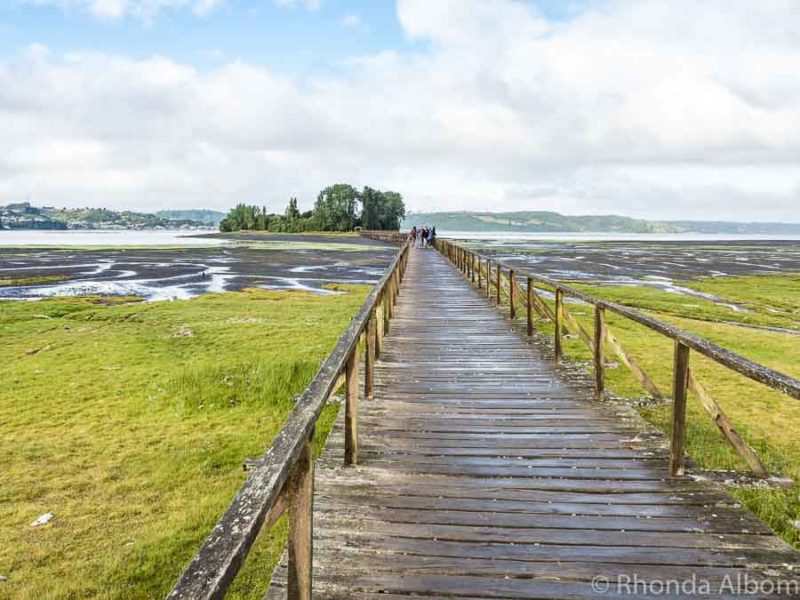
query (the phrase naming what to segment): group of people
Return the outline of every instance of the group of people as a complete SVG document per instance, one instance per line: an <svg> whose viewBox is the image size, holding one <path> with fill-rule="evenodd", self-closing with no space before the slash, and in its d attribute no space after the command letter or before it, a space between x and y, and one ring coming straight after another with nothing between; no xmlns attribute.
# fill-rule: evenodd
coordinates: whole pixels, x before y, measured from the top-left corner
<svg viewBox="0 0 800 600"><path fill-rule="evenodd" d="M409 233L409 238L414 246L414 247L426 249L434 247L436 236L436 230L435 226L432 227L424 226L418 229L416 225L412 227Z"/></svg>

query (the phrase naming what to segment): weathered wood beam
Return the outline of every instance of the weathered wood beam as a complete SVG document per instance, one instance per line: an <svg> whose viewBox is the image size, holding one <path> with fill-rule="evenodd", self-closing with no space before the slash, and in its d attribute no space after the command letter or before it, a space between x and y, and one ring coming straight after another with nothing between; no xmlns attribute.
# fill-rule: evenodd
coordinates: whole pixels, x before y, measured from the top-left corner
<svg viewBox="0 0 800 600"><path fill-rule="evenodd" d="M313 532L314 456L314 438L313 433L305 443L302 454L295 463L290 481L292 499L291 504L289 522L287 588L287 600L311 600L312 596Z"/></svg>
<svg viewBox="0 0 800 600"><path fill-rule="evenodd" d="M375 364L376 360L376 343L377 329L375 321L375 314L369 319L366 331L365 364L365 398L372 399L374 396Z"/></svg>
<svg viewBox="0 0 800 600"><path fill-rule="evenodd" d="M355 465L358 461L358 420L359 398L359 356L358 345L353 350L348 359L346 365L346 386L345 409L345 454L344 461L346 465Z"/></svg>
<svg viewBox="0 0 800 600"><path fill-rule="evenodd" d="M594 343L591 337L585 329L569 311L566 306L566 302L562 302L561 308L564 319L568 326L568 328L571 328L587 346L590 351L594 352Z"/></svg>
<svg viewBox="0 0 800 600"><path fill-rule="evenodd" d="M686 438L686 405L687 397L690 348L676 340L675 345L673 376L673 390L672 423L670 458L670 471L673 476L679 476L685 474L685 461L684 450Z"/></svg>
<svg viewBox="0 0 800 600"><path fill-rule="evenodd" d="M664 400L664 395L638 363L625 349L608 327L606 327L606 340L625 366L629 369L644 388L648 390L653 397L658 400Z"/></svg>
<svg viewBox="0 0 800 600"><path fill-rule="evenodd" d="M595 306L594 335L594 397L597 402L604 398L605 383L604 378L605 359L604 354L604 341L606 337L605 332L605 317L603 307Z"/></svg>
<svg viewBox="0 0 800 600"><path fill-rule="evenodd" d="M509 296L510 318L513 320L516 316L515 293L515 275L514 270L510 269L508 278L509 284Z"/></svg>
<svg viewBox="0 0 800 600"><path fill-rule="evenodd" d="M526 328L528 336L532 336L534 331L533 324L533 314L532 281L529 276L526 281Z"/></svg>
<svg viewBox="0 0 800 600"><path fill-rule="evenodd" d="M733 448L743 459L754 474L759 477L765 478L769 477L769 473L755 452L740 435L721 408L697 379L691 370L689 370L688 381L688 388L698 399L724 437Z"/></svg>
<svg viewBox="0 0 800 600"><path fill-rule="evenodd" d="M554 325L555 327L554 336L555 358L556 362L560 362L563 358L562 337L563 300L563 293L560 289L556 289L555 296L555 314Z"/></svg>

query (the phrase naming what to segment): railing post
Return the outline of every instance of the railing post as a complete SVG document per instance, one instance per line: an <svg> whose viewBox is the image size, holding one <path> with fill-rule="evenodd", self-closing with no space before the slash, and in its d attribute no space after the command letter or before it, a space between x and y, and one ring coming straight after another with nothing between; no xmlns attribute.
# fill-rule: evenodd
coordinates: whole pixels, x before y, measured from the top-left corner
<svg viewBox="0 0 800 600"><path fill-rule="evenodd" d="M383 347L383 341L385 330L385 315L383 301L384 293L381 293L381 296L376 303L375 316L376 325L375 350L376 358L378 358L382 355Z"/></svg>
<svg viewBox="0 0 800 600"><path fill-rule="evenodd" d="M358 420L359 398L359 353L357 343L348 359L345 368L346 379L345 412L345 456L344 461L346 465L355 465L358 461Z"/></svg>
<svg viewBox="0 0 800 600"><path fill-rule="evenodd" d="M594 392L594 397L597 402L604 398L604 369L605 365L604 350L604 341L606 336L605 317L605 309L599 305L595 305L594 340L594 377L595 381Z"/></svg>
<svg viewBox="0 0 800 600"><path fill-rule="evenodd" d="M555 353L555 358L556 362L560 362L563 356L562 339L563 299L563 293L561 289L557 288L555 292L555 302L554 321L555 331L554 335Z"/></svg>
<svg viewBox="0 0 800 600"><path fill-rule="evenodd" d="M390 320L390 316L391 312L389 306L389 298L390 294L388 284L384 289L382 296L381 304L383 320L383 335L389 334Z"/></svg>
<svg viewBox="0 0 800 600"><path fill-rule="evenodd" d="M475 284L476 278L475 267L476 257L474 253L470 253L470 260L471 280L473 284Z"/></svg>
<svg viewBox="0 0 800 600"><path fill-rule="evenodd" d="M365 398L374 398L374 383L376 352L376 342L377 330L375 322L375 313L373 313L368 320L366 334L365 375Z"/></svg>
<svg viewBox="0 0 800 600"><path fill-rule="evenodd" d="M670 471L672 476L679 476L685 473L684 451L686 436L686 409L689 372L689 357L690 351L689 347L676 340L675 345L673 385L672 429Z"/></svg>
<svg viewBox="0 0 800 600"><path fill-rule="evenodd" d="M490 298L491 280L491 269L490 260L488 259L486 261L487 271L486 292L486 296L488 300Z"/></svg>
<svg viewBox="0 0 800 600"><path fill-rule="evenodd" d="M516 316L516 311L514 294L515 290L515 275L514 271L510 269L509 272L509 288L510 314L510 318L513 320Z"/></svg>
<svg viewBox="0 0 800 600"><path fill-rule="evenodd" d="M533 335L533 326L532 303L532 278L527 276L526 284L527 282L526 293L526 309L527 331L527 335L529 336Z"/></svg>
<svg viewBox="0 0 800 600"><path fill-rule="evenodd" d="M482 265L481 260L479 256L476 256L477 266L477 284L479 291L482 287Z"/></svg>
<svg viewBox="0 0 800 600"><path fill-rule="evenodd" d="M289 518L287 590L287 600L312 600L313 530L314 449L314 435L313 431L304 446L302 453L292 471L290 492L292 496Z"/></svg>
<svg viewBox="0 0 800 600"><path fill-rule="evenodd" d="M496 265L496 303L499 307L501 303L501 267L499 261Z"/></svg>

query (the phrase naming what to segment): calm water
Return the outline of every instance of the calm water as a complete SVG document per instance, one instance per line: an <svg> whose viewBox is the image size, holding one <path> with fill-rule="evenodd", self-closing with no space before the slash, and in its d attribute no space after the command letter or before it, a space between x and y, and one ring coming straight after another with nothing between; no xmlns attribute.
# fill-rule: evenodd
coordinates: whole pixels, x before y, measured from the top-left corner
<svg viewBox="0 0 800 600"><path fill-rule="evenodd" d="M190 246L194 245L213 246L224 244L225 240L206 237L189 237L204 233L200 231L168 230L113 230L109 231L87 230L47 231L39 230L0 230L0 246L152 246L169 245Z"/></svg>
<svg viewBox="0 0 800 600"><path fill-rule="evenodd" d="M437 230L438 236L453 239L461 239L482 240L504 242L525 242L546 241L551 242L564 241L679 241L700 242L707 241L711 242L732 241L800 241L800 235L767 235L745 234L666 234L658 233L650 234L603 232L521 232L459 231Z"/></svg>

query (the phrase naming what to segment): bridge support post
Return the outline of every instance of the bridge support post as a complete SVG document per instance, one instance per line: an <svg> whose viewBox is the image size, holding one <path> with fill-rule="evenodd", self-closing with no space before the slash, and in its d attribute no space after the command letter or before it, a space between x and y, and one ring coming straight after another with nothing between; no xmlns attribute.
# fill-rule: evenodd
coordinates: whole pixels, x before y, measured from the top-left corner
<svg viewBox="0 0 800 600"><path fill-rule="evenodd" d="M509 289L510 313L510 317L512 320L515 319L516 315L515 296L514 298L515 290L515 274L513 270L509 270Z"/></svg>
<svg viewBox="0 0 800 600"><path fill-rule="evenodd" d="M358 345L356 345L347 361L345 369L346 377L345 416L345 454L344 461L346 465L355 465L358 461L358 416L359 394L359 356Z"/></svg>
<svg viewBox="0 0 800 600"><path fill-rule="evenodd" d="M686 409L689 372L689 357L690 351L689 347L676 340L675 345L673 385L672 429L670 471L672 476L679 476L685 473L684 449L686 436Z"/></svg>
<svg viewBox="0 0 800 600"><path fill-rule="evenodd" d="M562 341L563 301L563 293L561 289L556 289L555 294L555 301L554 322L555 330L554 335L555 357L556 362L561 362L563 355Z"/></svg>
<svg viewBox="0 0 800 600"><path fill-rule="evenodd" d="M374 398L374 387L375 365L377 352L376 351L376 343L377 331L375 314L374 311L367 324L365 352L365 398Z"/></svg>
<svg viewBox="0 0 800 600"><path fill-rule="evenodd" d="M313 431L304 446L302 453L294 467L291 477L291 499L289 519L287 590L287 600L311 600L312 596L313 532L314 447L314 435Z"/></svg>
<svg viewBox="0 0 800 600"><path fill-rule="evenodd" d="M593 342L594 348L594 397L597 402L604 398L604 370L605 366L604 347L604 341L606 336L605 315L605 311L603 307L595 304L594 338Z"/></svg>
<svg viewBox="0 0 800 600"><path fill-rule="evenodd" d="M532 310L533 306L532 295L532 278L527 276L526 283L526 311L527 333L528 337L533 335L533 319Z"/></svg>

